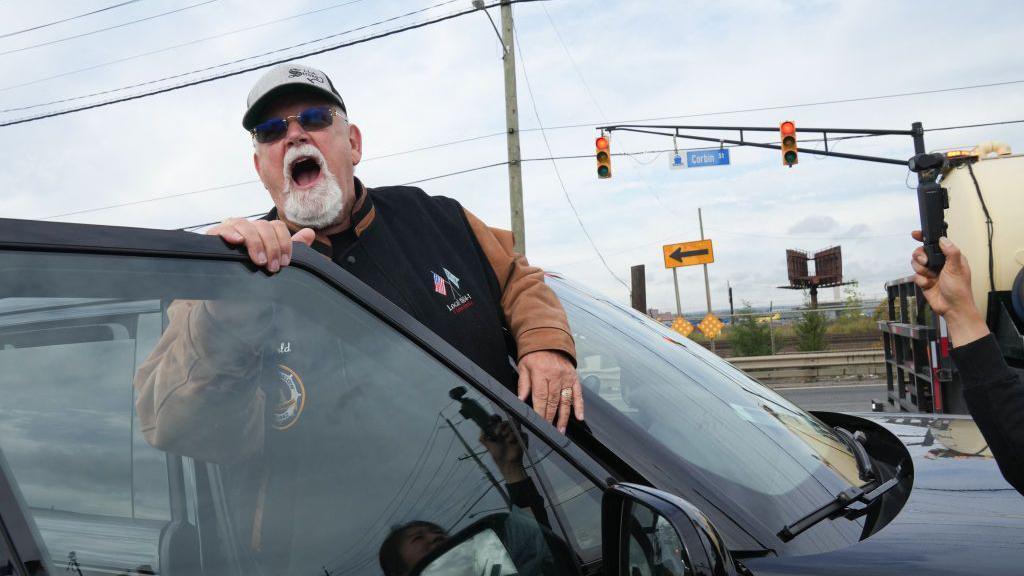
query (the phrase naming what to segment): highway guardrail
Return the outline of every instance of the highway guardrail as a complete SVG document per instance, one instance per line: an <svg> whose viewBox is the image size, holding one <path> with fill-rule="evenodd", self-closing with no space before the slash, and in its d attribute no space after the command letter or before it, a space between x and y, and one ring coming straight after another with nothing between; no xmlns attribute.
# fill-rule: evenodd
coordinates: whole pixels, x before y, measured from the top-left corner
<svg viewBox="0 0 1024 576"><path fill-rule="evenodd" d="M726 359L732 364L757 380L767 383L796 382L815 382L829 380L843 380L853 378L867 378L880 377L885 374L885 359L883 350L856 350L850 351L785 354L770 356L734 357Z"/></svg>

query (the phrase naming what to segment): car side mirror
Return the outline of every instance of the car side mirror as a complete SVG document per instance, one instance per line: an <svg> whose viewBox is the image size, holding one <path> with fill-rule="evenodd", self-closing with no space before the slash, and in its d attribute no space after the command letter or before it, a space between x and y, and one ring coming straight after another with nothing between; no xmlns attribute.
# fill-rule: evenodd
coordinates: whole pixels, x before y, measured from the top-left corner
<svg viewBox="0 0 1024 576"><path fill-rule="evenodd" d="M734 562L717 531L706 516L692 504L674 495L648 487L627 483L612 485L605 493L602 502L602 538L605 574L620 576L648 575L665 576L730 576L736 574Z"/></svg>

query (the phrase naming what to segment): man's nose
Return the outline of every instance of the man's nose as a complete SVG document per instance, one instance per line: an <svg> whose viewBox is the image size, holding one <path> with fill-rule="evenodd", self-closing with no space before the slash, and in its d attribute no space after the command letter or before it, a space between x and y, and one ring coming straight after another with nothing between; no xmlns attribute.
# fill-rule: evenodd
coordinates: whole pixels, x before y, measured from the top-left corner
<svg viewBox="0 0 1024 576"><path fill-rule="evenodd" d="M309 139L309 135L301 126L297 118L293 118L288 121L287 133L286 131L286 141L289 146L308 143Z"/></svg>

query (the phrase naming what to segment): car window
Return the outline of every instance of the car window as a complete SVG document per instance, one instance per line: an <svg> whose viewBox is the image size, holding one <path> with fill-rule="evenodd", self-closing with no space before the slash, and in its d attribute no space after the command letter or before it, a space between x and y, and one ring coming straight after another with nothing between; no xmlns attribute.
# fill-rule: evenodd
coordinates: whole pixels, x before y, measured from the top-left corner
<svg viewBox="0 0 1024 576"><path fill-rule="evenodd" d="M15 568L14 561L7 543L7 537L2 528L0 528L0 575L12 575L16 573Z"/></svg>
<svg viewBox="0 0 1024 576"><path fill-rule="evenodd" d="M603 489L588 479L577 469L557 453L548 443L532 442L529 446L529 454L534 469L538 471L539 479L547 491L547 504L552 510L552 515L559 515L570 543L584 562L598 561L601 556L601 504Z"/></svg>
<svg viewBox="0 0 1024 576"><path fill-rule="evenodd" d="M150 563L155 555L160 528L169 518L166 455L145 447L134 410L132 380L139 358L148 354L160 333L158 301L145 301L128 304L101 299L78 299L35 297L13 297L0 300L0 438L0 444L41 533L51 551L66 562L73 552L89 556L90 550L77 550L74 540L93 540L97 555L103 538L116 533L132 534L134 541L124 552L138 561L134 567Z"/></svg>
<svg viewBox="0 0 1024 576"><path fill-rule="evenodd" d="M206 573L397 574L474 523L487 519L514 539L513 556L546 574L575 559L580 540L568 541L553 510L594 491L565 485L570 471L542 476L558 459L549 456L539 468L525 455L517 423L453 371L383 321L309 273L290 267L271 277L238 263L82 255L0 253L0 306L14 314L50 314L60 299L75 299L73 315L93 333L43 342L47 350L14 346L0 377L0 388L18 395L16 405L5 403L3 451L22 454L10 461L16 481L24 487L36 522L43 527L55 511L72 514L60 529L81 534L74 544L51 549L53 565L89 573L193 573L201 566ZM132 499L132 462L154 462L168 454L185 456L188 498L196 508L171 526L158 521L148 495ZM102 306L133 310L114 322ZM81 476L67 472L81 463L93 467ZM544 445L533 437L530 450ZM160 544L143 550L139 542Z"/></svg>
<svg viewBox="0 0 1024 576"><path fill-rule="evenodd" d="M604 424L591 418L591 426L603 441L628 460L632 458L629 443L657 443L679 458L707 486L702 492L721 491L727 504L740 503L768 526L781 526L792 520L792 510L816 507L850 485L861 485L855 459L846 446L824 424L691 342L651 321L628 312L556 277L549 282L565 305L577 348L578 369L590 415L600 414L629 422L640 438L603 437Z"/></svg>

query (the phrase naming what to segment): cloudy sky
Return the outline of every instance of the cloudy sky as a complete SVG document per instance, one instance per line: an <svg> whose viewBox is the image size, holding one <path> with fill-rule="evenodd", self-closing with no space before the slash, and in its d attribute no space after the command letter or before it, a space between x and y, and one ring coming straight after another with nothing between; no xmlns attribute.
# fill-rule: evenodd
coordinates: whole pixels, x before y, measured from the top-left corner
<svg viewBox="0 0 1024 576"><path fill-rule="evenodd" d="M706 235L715 241L716 263L710 267L713 304L724 307L728 281L738 301L799 303L802 294L774 288L786 282L785 249L842 245L848 279L858 279L866 296L880 295L883 281L908 274L909 230L917 226L916 200L903 167L803 155L793 169L782 168L777 151L733 148L731 166L673 171L666 153L615 157L612 180L597 180L592 156L596 125L642 119L678 124L773 125L790 118L800 126L907 129L914 120L928 128L1021 119L1024 108L1023 5L1013 2L816 2L719 0L714 2L552 0L515 6L519 46L518 81L523 158L582 155L586 158L524 163L527 251L531 260L624 301L629 266L646 263L649 307L674 309L671 273L662 268L661 244L698 239L697 208L702 206ZM125 0L0 2L0 123L179 84L465 10L470 0L319 0L280 2L249 0L143 0L27 32L23 30L118 4ZM163 228L175 228L264 211L271 205L252 168L251 145L240 124L246 94L260 72L249 73L96 109L1 128L0 214L6 217ZM329 72L364 135L364 160L356 172L370 186L411 182L505 161L502 49L484 14L475 13L438 24L302 59ZM454 197L493 226L509 227L507 169L502 165L421 183L429 193ZM999 138L1024 151L1024 124L927 133L928 149L966 146ZM905 158L913 152L908 138L857 139L838 144L841 151ZM665 138L616 132L612 152L661 151L673 145ZM684 310L703 307L703 278L697 266L679 273ZM820 105L804 104L998 83L1002 86ZM611 268L607 271L581 228L581 221Z"/></svg>

